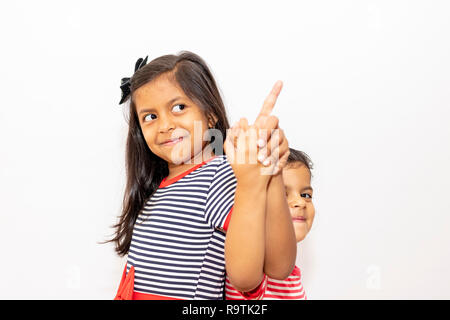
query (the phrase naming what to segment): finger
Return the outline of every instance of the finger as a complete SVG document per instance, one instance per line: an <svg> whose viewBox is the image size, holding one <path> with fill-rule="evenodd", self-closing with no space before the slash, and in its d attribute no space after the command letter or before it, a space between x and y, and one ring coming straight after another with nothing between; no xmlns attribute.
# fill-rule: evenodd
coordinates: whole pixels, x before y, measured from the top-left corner
<svg viewBox="0 0 450 320"><path fill-rule="evenodd" d="M249 164L256 164L257 162L258 147L257 146L258 130L253 126L249 126L248 130L245 132L246 134L248 144L247 148L248 152L248 156Z"/></svg>
<svg viewBox="0 0 450 320"><path fill-rule="evenodd" d="M287 160L287 158L289 155L290 154L289 147L287 140L285 139L281 145L280 145L278 150L279 154L278 156L279 158L277 162L281 167L281 168L285 166L285 163L283 163L283 160Z"/></svg>
<svg viewBox="0 0 450 320"><path fill-rule="evenodd" d="M280 80L276 82L268 96L266 98L260 111L255 122L255 126L256 125L259 127L263 124L266 119L271 113L273 109L279 94L281 91L283 84Z"/></svg>
<svg viewBox="0 0 450 320"><path fill-rule="evenodd" d="M270 131L271 133L269 138L267 142L264 147L260 148L260 150L258 154L258 159L262 163L264 163L264 160L272 156L273 151L281 145L285 139L284 131L281 129L275 129Z"/></svg>
<svg viewBox="0 0 450 320"><path fill-rule="evenodd" d="M265 146L270 138L272 131L273 130L278 128L279 119L275 116L271 115L267 119L260 129L261 129L259 136L258 142L258 146L261 148Z"/></svg>
<svg viewBox="0 0 450 320"><path fill-rule="evenodd" d="M267 97L266 98L260 111L259 115L268 116L270 115L273 109L277 99L281 91L283 85L282 81L277 81L274 85L271 91Z"/></svg>
<svg viewBox="0 0 450 320"><path fill-rule="evenodd" d="M279 160L278 161L275 166L276 166L276 173L273 174L276 174L278 173L286 167L290 153L289 144L287 139L285 138L284 138L282 143L279 148L280 148Z"/></svg>
<svg viewBox="0 0 450 320"><path fill-rule="evenodd" d="M289 147L286 152L280 158L280 159L276 165L276 169L277 173L281 172L287 165L288 163L288 159L290 154Z"/></svg>
<svg viewBox="0 0 450 320"><path fill-rule="evenodd" d="M281 142L278 146L271 150L271 154L264 160L263 164L266 169L266 174L275 175L279 174L282 170L287 164L287 161L290 153L289 149L289 145L287 140L284 136L284 132L280 129L278 135L282 137Z"/></svg>
<svg viewBox="0 0 450 320"><path fill-rule="evenodd" d="M262 164L267 167L268 166L278 163L278 162L280 159L280 147L278 146L272 150L270 155L266 157Z"/></svg>
<svg viewBox="0 0 450 320"><path fill-rule="evenodd" d="M238 122L237 122L226 132L228 133L227 138L234 146L235 149L237 145L237 138L239 134L240 128L238 124Z"/></svg>
<svg viewBox="0 0 450 320"><path fill-rule="evenodd" d="M233 142L235 149L237 146L237 140L241 131L240 127L235 127L234 129L233 127L232 139L233 137L232 144Z"/></svg>
<svg viewBox="0 0 450 320"><path fill-rule="evenodd" d="M268 117L265 124L264 123L264 128L269 129L267 130L278 129L279 121L278 117L272 115Z"/></svg>
<svg viewBox="0 0 450 320"><path fill-rule="evenodd" d="M275 175L279 173L286 167L288 158L290 153L289 151L283 155L275 166L275 169L273 174Z"/></svg>
<svg viewBox="0 0 450 320"><path fill-rule="evenodd" d="M224 151L228 161L230 164L234 164L235 162L235 154L236 152L233 143L227 138L224 143Z"/></svg>
<svg viewBox="0 0 450 320"><path fill-rule="evenodd" d="M248 122L246 118L241 118L238 123L239 123L239 126L236 140L235 144L236 148L236 160L238 164L242 164L247 163L246 160L246 153L247 139L246 134L248 127Z"/></svg>
<svg viewBox="0 0 450 320"><path fill-rule="evenodd" d="M248 132L243 129L247 126L246 119L242 119L241 118L239 126L243 126L238 128L236 143L236 160L237 164L243 164L247 163L246 159L247 153L248 140L247 133Z"/></svg>
<svg viewBox="0 0 450 320"><path fill-rule="evenodd" d="M246 131L248 128L248 122L246 118L241 118L239 121L239 126L242 130Z"/></svg>
<svg viewBox="0 0 450 320"><path fill-rule="evenodd" d="M239 135L240 129L238 122L236 122L231 128L227 130L227 136L224 145L225 152L229 158L231 164L235 162L237 145L237 140Z"/></svg>

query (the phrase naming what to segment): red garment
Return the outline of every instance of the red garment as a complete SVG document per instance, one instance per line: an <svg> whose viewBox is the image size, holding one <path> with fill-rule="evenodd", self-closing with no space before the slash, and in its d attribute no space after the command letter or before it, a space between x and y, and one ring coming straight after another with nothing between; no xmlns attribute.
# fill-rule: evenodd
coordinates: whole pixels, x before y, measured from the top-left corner
<svg viewBox="0 0 450 320"><path fill-rule="evenodd" d="M125 264L125 267L117 293L114 299L115 300L132 300L133 296L134 284L134 268L132 265L127 275L126 269L127 269Z"/></svg>
<svg viewBox="0 0 450 320"><path fill-rule="evenodd" d="M228 278L226 280L226 300L270 300L274 299L293 300L305 300L307 299L305 291L302 284L301 273L299 268L296 265L289 277L284 280L277 280L269 278L265 275L259 286L250 292L240 292L235 289Z"/></svg>
<svg viewBox="0 0 450 320"><path fill-rule="evenodd" d="M127 267L125 264L125 268L121 280L117 293L114 300L181 300L179 299L169 297L156 295L137 292L134 292L134 266L131 266L127 275L126 271Z"/></svg>
<svg viewBox="0 0 450 320"><path fill-rule="evenodd" d="M130 268L127 275L127 263L125 267L116 296L113 300L182 300L178 298L174 298L165 296L137 292L134 291L134 286L135 270L134 266L128 264ZM168 186L176 182L185 176L204 165L205 163L209 162L218 156L213 156L213 157L205 161L200 164L196 165L184 172L170 179L164 178L160 184L159 188L163 188ZM216 229L226 232L229 224L233 208L232 206L227 215L222 228L218 227ZM139 278L139 274L142 270L138 267L137 273Z"/></svg>

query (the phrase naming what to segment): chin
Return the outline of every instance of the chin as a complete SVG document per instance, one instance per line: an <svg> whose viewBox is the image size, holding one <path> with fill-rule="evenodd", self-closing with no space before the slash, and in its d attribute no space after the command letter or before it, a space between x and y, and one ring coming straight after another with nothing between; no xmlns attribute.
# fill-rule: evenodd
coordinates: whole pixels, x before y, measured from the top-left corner
<svg viewBox="0 0 450 320"><path fill-rule="evenodd" d="M305 239L306 236L308 232L307 233L306 228L300 228L299 225L295 230L294 229L297 243Z"/></svg>
<svg viewBox="0 0 450 320"><path fill-rule="evenodd" d="M168 159L169 158L171 163L179 165L182 164L191 163L192 155L192 150L181 144L174 147L168 155Z"/></svg>
<svg viewBox="0 0 450 320"><path fill-rule="evenodd" d="M296 232L296 239L297 243L301 242L303 239L304 241L304 239L306 235L298 235Z"/></svg>

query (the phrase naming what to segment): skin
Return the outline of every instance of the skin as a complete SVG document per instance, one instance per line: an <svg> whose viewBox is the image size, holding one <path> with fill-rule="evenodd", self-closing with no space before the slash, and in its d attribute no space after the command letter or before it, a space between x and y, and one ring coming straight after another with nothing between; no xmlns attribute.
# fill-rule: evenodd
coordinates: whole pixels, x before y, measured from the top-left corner
<svg viewBox="0 0 450 320"><path fill-rule="evenodd" d="M283 280L287 278L294 268L297 253L296 248L291 248L295 243L296 236L291 217L287 199L284 190L284 180L282 174L278 173L272 177L268 184L266 204L266 216L265 259L264 273L273 279Z"/></svg>
<svg viewBox="0 0 450 320"><path fill-rule="evenodd" d="M213 123L208 123L203 111L198 105L188 98L182 89L166 75L162 75L144 85L135 91L133 96L142 131L147 145L154 154L168 162L169 174L168 179L172 178L193 167L197 164L210 158L210 154L201 152L208 142L198 138L203 136L208 127L213 125ZM174 144L163 144L166 140L183 137L183 140ZM196 127L198 132L195 132Z"/></svg>
<svg viewBox="0 0 450 320"><path fill-rule="evenodd" d="M257 149L252 148L257 144L255 136L251 135L246 145L242 143L245 139L249 130L265 130L270 133L272 129L278 129L278 119L270 115L282 86L281 82L277 82L266 99L254 125L249 126L245 118L241 119L228 136L225 145L225 152L232 161L231 165L236 175L241 177L238 181L237 188L240 192L235 195L235 204L242 201L247 203L246 209L239 212L233 212L227 234L225 245L225 254L227 273L230 281L237 290L244 292L252 290L259 285L264 273L275 279L285 279L291 272L295 264L296 254L296 247L295 234L285 194L281 171L289 154L288 144L281 130L277 152L279 157L273 158L269 150L264 150L264 146L271 146L271 135L257 135L259 139L264 139L263 143L258 144L266 156L265 160L251 164L246 163L242 164L233 160L242 158L242 153L245 148L246 157L251 159L250 152ZM261 169L268 169L271 174L261 174ZM265 166L260 163L268 159L272 159ZM249 250L241 249L244 242ZM249 203L246 199L253 199Z"/></svg>
<svg viewBox="0 0 450 320"><path fill-rule="evenodd" d="M310 231L314 220L315 212L315 208L312 200L313 196L313 190L310 184L311 178L310 171L303 163L298 162L293 164L289 164L282 172L283 178L285 185L286 194L295 232L296 240L298 242L302 241ZM303 218L305 220L299 220L299 218Z"/></svg>
<svg viewBox="0 0 450 320"><path fill-rule="evenodd" d="M211 154L203 151L207 142L198 138L204 136L205 131L214 124L207 120L202 109L186 96L181 88L167 74L163 74L135 91L132 95L141 128L147 145L153 153L168 163L169 173L167 180L175 177L185 171L210 158ZM267 189L271 175L261 175L262 164L249 162L249 150L256 145L256 138L245 137L242 133L237 139L243 147L239 148L237 154L247 159L241 164L231 164L237 180L233 212L226 237L225 250L226 267L234 286L241 291L246 291L255 288L261 281L265 268L271 269L271 264L265 262L265 221L267 193ZM291 266L295 261L296 250L294 234L292 230L281 235L281 239L286 236L287 249L290 253L289 257L281 262L285 268L274 268L282 271L278 274L273 274L273 278L281 278L292 270ZM273 90L264 104L260 115L265 115L272 108L281 87L280 85L277 90ZM280 154L285 154L288 143L284 143ZM269 135L266 142L271 140Z"/></svg>
<svg viewBox="0 0 450 320"><path fill-rule="evenodd" d="M237 180L233 211L228 228L225 243L225 258L227 274L234 287L241 291L249 291L256 287L262 280L265 256L265 206L267 195L267 188L269 176L264 176L260 174L262 166L259 162L249 162L250 152L250 145L256 145L256 137L250 137L242 133L237 136L238 141L236 151L236 157L243 157L245 161L231 164ZM229 154L231 150L226 148L225 153Z"/></svg>

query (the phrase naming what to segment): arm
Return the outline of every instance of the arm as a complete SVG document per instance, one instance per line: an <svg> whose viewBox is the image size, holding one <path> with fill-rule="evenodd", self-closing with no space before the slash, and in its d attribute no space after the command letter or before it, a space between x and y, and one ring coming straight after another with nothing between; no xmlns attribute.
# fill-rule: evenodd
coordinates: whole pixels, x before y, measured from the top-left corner
<svg viewBox="0 0 450 320"><path fill-rule="evenodd" d="M270 177L266 175L261 175L261 165L257 163L250 163L249 158L251 151L250 146L256 144L256 135L246 135L248 127L246 119L241 119L240 126L243 130L235 128L230 132L224 145L226 154L237 180L234 202L233 211L228 228L225 243L225 258L227 274L232 285L241 292L249 291L258 286L263 278L263 273L265 249L265 218L267 187ZM238 141L236 150L233 143L235 137Z"/></svg>
<svg viewBox="0 0 450 320"><path fill-rule="evenodd" d="M296 239L291 217L285 193L284 183L281 172L271 177L267 188L266 207L266 224L264 273L272 278L282 280L286 279L292 271L295 265L297 249Z"/></svg>
<svg viewBox="0 0 450 320"><path fill-rule="evenodd" d="M269 134L264 137L265 143L261 150L261 156L266 155L271 165L267 168L272 175L267 189L266 218L265 256L264 273L270 277L276 279L283 280L289 276L295 265L297 247L295 233L285 192L285 188L282 176L282 169L286 166L289 155L289 145L283 130L278 127L278 118L273 116L267 116L265 120L259 124L259 129L269 130Z"/></svg>
<svg viewBox="0 0 450 320"><path fill-rule="evenodd" d="M233 213L228 228L225 243L225 257L227 274L232 284L238 291L245 292L249 291L258 286L263 278L263 272L265 249L265 219L266 195L267 183L252 179L252 181L241 179L237 183Z"/></svg>
<svg viewBox="0 0 450 320"><path fill-rule="evenodd" d="M285 268L290 273L292 269L291 262L295 264L296 246L294 233L293 244L290 240L293 232L292 223L286 201L283 182L274 185L268 193L268 184L271 179L260 175L261 171L256 175L251 176L252 166L239 170L239 166L232 166L238 181L235 196L234 211L228 229L225 244L225 257L227 273L230 281L236 289L242 292L250 291L260 284L265 271L277 278L284 276ZM271 126L266 124L282 86L282 82L277 82L264 102L263 107L255 123L254 129ZM281 224L277 223L267 231L270 235L266 236L266 222L272 223L278 216L274 208L280 203L284 203L289 219L291 230L286 227L286 214ZM225 151L228 157L234 154L234 137L239 136L233 128L234 133L229 135L225 144ZM281 238L283 243L287 243L287 250L283 250L281 255L276 252L277 246L272 245L266 250L266 243L270 241L276 241ZM274 204L267 208L267 195L275 197ZM238 127L247 131L247 123L241 120ZM266 208L274 211L270 219L266 219ZM276 122L273 126L277 127L278 119L270 118ZM269 254L269 259L266 263L266 254ZM280 261L275 260L281 258L281 269L279 265ZM284 237L282 233L288 230ZM281 196L284 201L279 200Z"/></svg>

